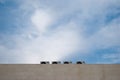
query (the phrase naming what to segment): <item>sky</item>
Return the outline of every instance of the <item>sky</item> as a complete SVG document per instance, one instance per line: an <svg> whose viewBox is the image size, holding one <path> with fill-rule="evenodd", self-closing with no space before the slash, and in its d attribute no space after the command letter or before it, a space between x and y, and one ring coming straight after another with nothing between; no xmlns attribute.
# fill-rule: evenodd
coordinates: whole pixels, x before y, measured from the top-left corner
<svg viewBox="0 0 120 80"><path fill-rule="evenodd" d="M77 61L84 61L88 64L120 64L120 0L0 0L0 64L39 64L41 60L42 61L71 61L75 63Z"/></svg>

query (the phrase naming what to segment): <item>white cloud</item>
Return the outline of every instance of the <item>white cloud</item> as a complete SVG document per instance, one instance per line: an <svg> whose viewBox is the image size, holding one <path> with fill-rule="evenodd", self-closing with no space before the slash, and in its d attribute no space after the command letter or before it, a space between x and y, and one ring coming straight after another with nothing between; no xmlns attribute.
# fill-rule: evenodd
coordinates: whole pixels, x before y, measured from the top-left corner
<svg viewBox="0 0 120 80"><path fill-rule="evenodd" d="M48 28L51 24L52 23L54 18L51 13L45 10L36 10L32 16L31 19L32 22L37 28L40 32L46 32Z"/></svg>
<svg viewBox="0 0 120 80"><path fill-rule="evenodd" d="M119 19L117 19L108 24L109 25L104 24L104 20L106 15L109 4L114 4L118 1L116 0L89 0L74 0L76 1L70 0L63 0L59 2L57 1L53 1L53 2L49 0L45 1L46 2L39 0L28 0L26 1L22 0L20 6L21 4L20 9L22 9L27 15L30 11L34 12L29 14L31 22L31 26L36 29L36 32L29 29L24 30L27 32L19 36L16 36L13 38L16 43L17 44L15 49L9 50L6 48L1 47L0 49L3 53L7 51L10 53L8 56L12 55L11 56L14 56L14 61L17 60L18 62L31 63L39 63L40 60L50 60L48 61L57 60L61 60L65 57L75 53L75 52L79 51L80 56L81 55L86 53L90 53L93 49L93 51L99 49L108 48L113 46L120 45L119 40L120 42L120 33L119 35L120 29L120 24L118 23ZM90 26L86 26L85 22L90 21L91 21L96 18L97 16L100 22L101 20L100 28L93 34L88 37L85 36L86 33L84 29L86 29L89 27L94 28ZM63 21L64 24L60 24L55 25L57 21L59 24L59 19L64 18L65 20L68 16L72 17L74 17L69 20L65 22ZM35 39L31 32L35 32L35 36L36 34L37 36ZM54 24L55 27L55 28L51 30L51 28ZM25 37L29 38L29 40L25 38ZM75 19L76 17L77 15L77 19Z"/></svg>
<svg viewBox="0 0 120 80"><path fill-rule="evenodd" d="M18 63L20 62L25 63L39 63L39 61L47 60L52 61L57 60L61 60L67 56L74 54L77 51L79 51L79 53L81 56L92 51L92 50L108 48L114 46L119 45L119 33L120 27L118 23L117 23L119 19L116 19L108 25L102 28L97 32L93 35L90 35L92 36L87 38L84 36L84 32L82 32L82 28L80 33L80 30L76 30L78 29L78 27L74 22L70 22L64 25L59 26L58 28L50 32L46 32L48 33L46 35L38 33L35 34L37 34L37 38L30 38L30 41L29 41L24 38L14 38L16 42L18 45L16 49L14 50L9 50L7 48L7 51L9 51ZM114 58L113 63L117 62L119 59ZM113 56L114 54L112 55L106 55L109 56ZM32 35L30 34L28 35L32 37ZM5 48L3 52L6 51ZM104 63L108 63L110 62L106 62ZM11 59L10 57L9 59ZM99 61L98 63L100 63Z"/></svg>
<svg viewBox="0 0 120 80"><path fill-rule="evenodd" d="M24 57L27 61L27 58L29 63L30 61L28 60L32 59L33 60L32 62L36 63L36 61L39 62L37 61L43 60L47 60L51 61L56 60L60 60L64 57L69 55L74 52L78 49L78 45L79 41L80 40L78 36L78 32L77 32L73 30L74 28L74 24L69 23L71 24L69 25L70 24L66 25L63 25L65 26L61 28L61 27L56 30L52 33L48 33L50 34L47 36L41 35L43 36L39 35L39 37L31 42L29 42L31 43L25 46L24 45L20 46L22 47L22 51L24 52L21 52L25 55Z"/></svg>
<svg viewBox="0 0 120 80"><path fill-rule="evenodd" d="M35 38L30 38L30 40L26 39L25 36L21 35L22 36L15 36L14 39L16 42L17 43L16 48L11 50L12 49L5 49L2 51L4 56L6 55L7 56L3 59L7 59L1 62L8 63L39 63L39 61L48 60L48 61L61 60L65 57L75 52L79 49L79 44L82 44L82 40L83 39L79 38L78 32L75 24L71 22L60 26L52 32L50 34L50 31L47 35L41 34L38 33L37 36L39 37ZM4 51L5 52L7 51L10 53L5 53L4 55ZM1 47L0 50L2 49ZM79 42L80 40L81 42Z"/></svg>

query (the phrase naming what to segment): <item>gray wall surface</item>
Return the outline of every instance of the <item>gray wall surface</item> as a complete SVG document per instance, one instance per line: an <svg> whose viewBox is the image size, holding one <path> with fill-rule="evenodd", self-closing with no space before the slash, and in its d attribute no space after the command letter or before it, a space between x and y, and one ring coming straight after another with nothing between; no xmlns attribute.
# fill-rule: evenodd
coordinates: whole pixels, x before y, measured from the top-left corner
<svg viewBox="0 0 120 80"><path fill-rule="evenodd" d="M0 67L0 80L120 80L120 65L98 65L82 64L1 64Z"/></svg>

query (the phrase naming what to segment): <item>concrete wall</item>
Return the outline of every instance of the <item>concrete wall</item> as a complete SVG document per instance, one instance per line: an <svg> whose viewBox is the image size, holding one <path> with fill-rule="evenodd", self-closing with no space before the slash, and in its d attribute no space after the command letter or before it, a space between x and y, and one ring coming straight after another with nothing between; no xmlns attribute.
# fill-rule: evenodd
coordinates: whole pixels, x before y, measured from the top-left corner
<svg viewBox="0 0 120 80"><path fill-rule="evenodd" d="M96 65L80 64L21 64L17 65L19 64L13 65L2 65L1 63L0 68L0 80L120 80L120 65Z"/></svg>

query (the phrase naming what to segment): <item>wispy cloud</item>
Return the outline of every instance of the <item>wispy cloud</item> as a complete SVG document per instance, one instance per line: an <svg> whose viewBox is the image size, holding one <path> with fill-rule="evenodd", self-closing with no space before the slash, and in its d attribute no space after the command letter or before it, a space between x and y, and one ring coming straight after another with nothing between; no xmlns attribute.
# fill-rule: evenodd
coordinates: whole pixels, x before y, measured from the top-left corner
<svg viewBox="0 0 120 80"><path fill-rule="evenodd" d="M111 64L118 63L120 62L120 56L119 58L120 54L120 51L119 50L115 52L117 53L104 53L101 57L101 58L103 61L96 62L99 64L102 63L107 64L105 63L109 64L113 63Z"/></svg>

